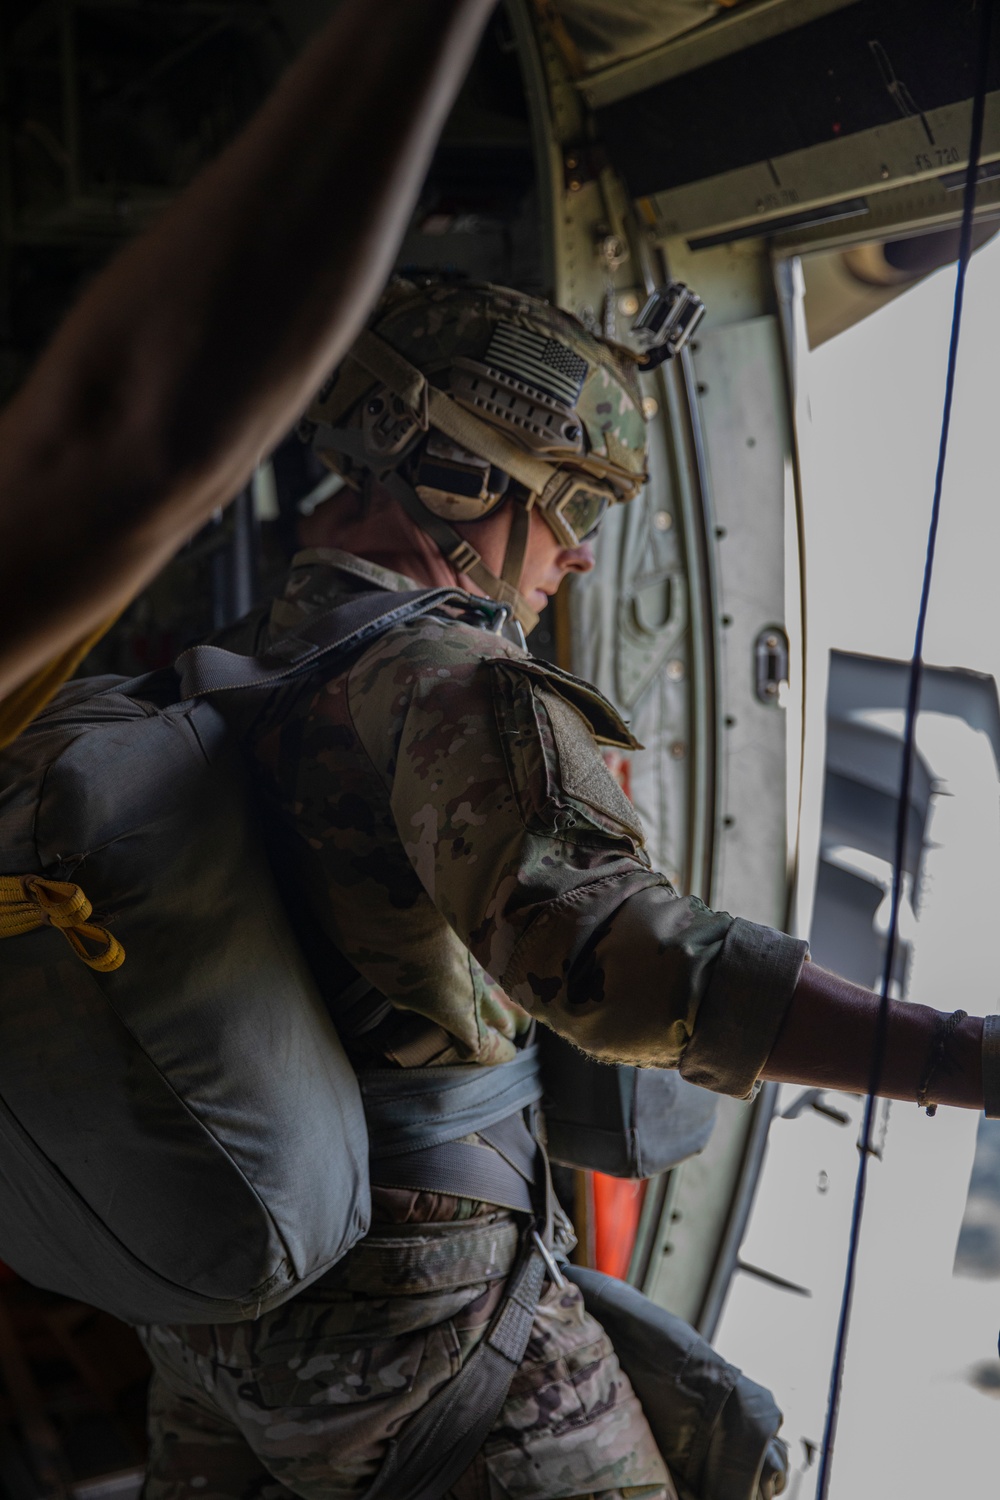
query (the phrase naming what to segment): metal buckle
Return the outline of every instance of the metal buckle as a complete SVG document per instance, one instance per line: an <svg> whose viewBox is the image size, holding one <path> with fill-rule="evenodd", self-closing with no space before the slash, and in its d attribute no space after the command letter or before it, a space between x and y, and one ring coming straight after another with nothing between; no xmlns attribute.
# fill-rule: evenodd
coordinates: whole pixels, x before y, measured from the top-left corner
<svg viewBox="0 0 1000 1500"><path fill-rule="evenodd" d="M480 554L464 539L458 542L455 547L447 556L447 561L459 572L466 572L470 566L481 561Z"/></svg>
<svg viewBox="0 0 1000 1500"><path fill-rule="evenodd" d="M559 1290L565 1290L568 1283L558 1266L551 1253L544 1243L537 1229L532 1229L531 1234L532 1239L545 1264L550 1279Z"/></svg>

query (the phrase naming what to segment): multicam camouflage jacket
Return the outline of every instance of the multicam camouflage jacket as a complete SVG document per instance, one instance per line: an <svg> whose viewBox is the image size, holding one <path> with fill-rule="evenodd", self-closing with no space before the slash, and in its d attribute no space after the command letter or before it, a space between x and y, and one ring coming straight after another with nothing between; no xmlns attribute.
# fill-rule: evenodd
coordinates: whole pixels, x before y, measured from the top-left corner
<svg viewBox="0 0 1000 1500"><path fill-rule="evenodd" d="M805 944L677 894L650 865L636 813L606 767L597 742L635 744L616 712L597 692L469 619L429 616L395 628L327 680L306 679L273 696L249 735L276 838L280 879L333 1004L345 981L343 958L416 1029L379 1038L378 1049L404 1063L498 1063L512 1057L516 1038L537 1018L601 1059L674 1067L696 1084L742 1097L750 1094L774 1041L805 955ZM261 627L269 640L362 589L413 589L413 581L340 551L323 549L297 555L284 592ZM244 625L225 637L238 650L260 646Z"/></svg>

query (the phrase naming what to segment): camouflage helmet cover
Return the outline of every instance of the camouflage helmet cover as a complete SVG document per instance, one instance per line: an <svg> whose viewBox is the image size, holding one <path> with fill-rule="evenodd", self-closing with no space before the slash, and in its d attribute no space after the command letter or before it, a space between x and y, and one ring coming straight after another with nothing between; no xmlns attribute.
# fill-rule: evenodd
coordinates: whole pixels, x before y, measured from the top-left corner
<svg viewBox="0 0 1000 1500"><path fill-rule="evenodd" d="M397 278L387 289L369 322L370 329L436 384L448 388L461 404L467 404L464 390L454 382L455 362L487 366L495 364L497 341L515 345L514 359L528 360L527 381L542 359L548 361L539 382L555 381L563 409L568 407L579 426L566 428L574 440L556 440L537 450L558 463L569 463L609 479L623 501L635 495L645 478L646 434L634 355L630 351L597 338L573 316L534 297L490 284L414 283ZM348 359L325 387L307 415L339 428L375 382L369 374ZM502 411L478 409L478 415L507 430L514 439L523 437Z"/></svg>
<svg viewBox="0 0 1000 1500"><path fill-rule="evenodd" d="M596 337L570 315L535 298L493 285L395 280L382 297L369 324L309 410L303 435L329 464L354 482L354 466L377 477L455 568L485 594L508 606L527 631L539 618L519 589L533 507L563 547L576 547L593 534L608 504L633 499L645 479L646 441L635 355ZM493 572L469 538L450 523L480 520L509 498L515 502L500 574Z"/></svg>

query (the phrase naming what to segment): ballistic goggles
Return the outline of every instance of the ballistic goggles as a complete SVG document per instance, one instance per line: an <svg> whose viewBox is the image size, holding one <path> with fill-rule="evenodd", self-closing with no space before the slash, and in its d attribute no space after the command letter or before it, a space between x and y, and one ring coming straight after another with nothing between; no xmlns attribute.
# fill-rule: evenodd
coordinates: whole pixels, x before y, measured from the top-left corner
<svg viewBox="0 0 1000 1500"><path fill-rule="evenodd" d="M562 469L549 483L537 501L537 508L557 539L567 548L575 548L595 535L606 512L619 498L614 489L587 475Z"/></svg>
<svg viewBox="0 0 1000 1500"><path fill-rule="evenodd" d="M527 505L532 494L533 503L562 546L573 548L594 535L607 509L621 497L609 482L575 468L550 469L546 484L534 492L515 480L503 469L432 429L414 462L410 475L419 498L436 515L453 520L477 520L492 513L508 495Z"/></svg>

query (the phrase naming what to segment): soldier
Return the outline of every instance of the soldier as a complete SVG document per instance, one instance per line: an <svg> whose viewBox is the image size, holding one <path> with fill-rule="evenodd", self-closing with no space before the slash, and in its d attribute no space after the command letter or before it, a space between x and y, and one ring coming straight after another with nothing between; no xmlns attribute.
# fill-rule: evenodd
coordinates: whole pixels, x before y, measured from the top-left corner
<svg viewBox="0 0 1000 1500"><path fill-rule="evenodd" d="M349 488L309 522L311 548L295 557L285 591L265 620L251 619L226 636L226 644L250 651L358 592L455 583L485 603L418 619L393 629L326 680L308 679L273 696L249 733L280 876L357 1068L437 1069L510 1063L537 1019L602 1059L676 1067L693 1082L746 1098L762 1075L858 1089L866 1080L876 997L807 965L805 944L682 897L650 865L636 813L605 767L597 743L635 744L616 712L595 690L527 654L510 619L528 626L567 573L591 568L593 537L608 506L634 497L644 478L645 444L634 362L546 304L504 289L401 283L394 288L309 417L314 441L344 475ZM413 1167L375 1160L373 1233L317 1284L254 1324L145 1330L155 1367L149 1500L293 1493L317 1500L364 1495L392 1439L461 1368L488 1326L513 1261L518 1217L508 1206L411 1176ZM673 1485L608 1340L573 1288L551 1279L537 1307L529 1346L500 1415L476 1460L450 1492L454 1499L674 1496ZM913 1099L940 1025L934 1011L893 1007L885 1091ZM979 1106L978 1022L954 1028L929 1092L938 1100ZM495 1147L482 1132L470 1144Z"/></svg>
<svg viewBox="0 0 1000 1500"><path fill-rule="evenodd" d="M0 696L22 693L0 706L1 744L75 668L93 639L193 532L244 486L259 459L287 429L322 376L350 345L391 267L439 131L495 0L386 0L373 27L369 0L346 0L246 130L147 233L134 240L90 285L19 392L0 416L0 592L6 612L0 652Z"/></svg>

